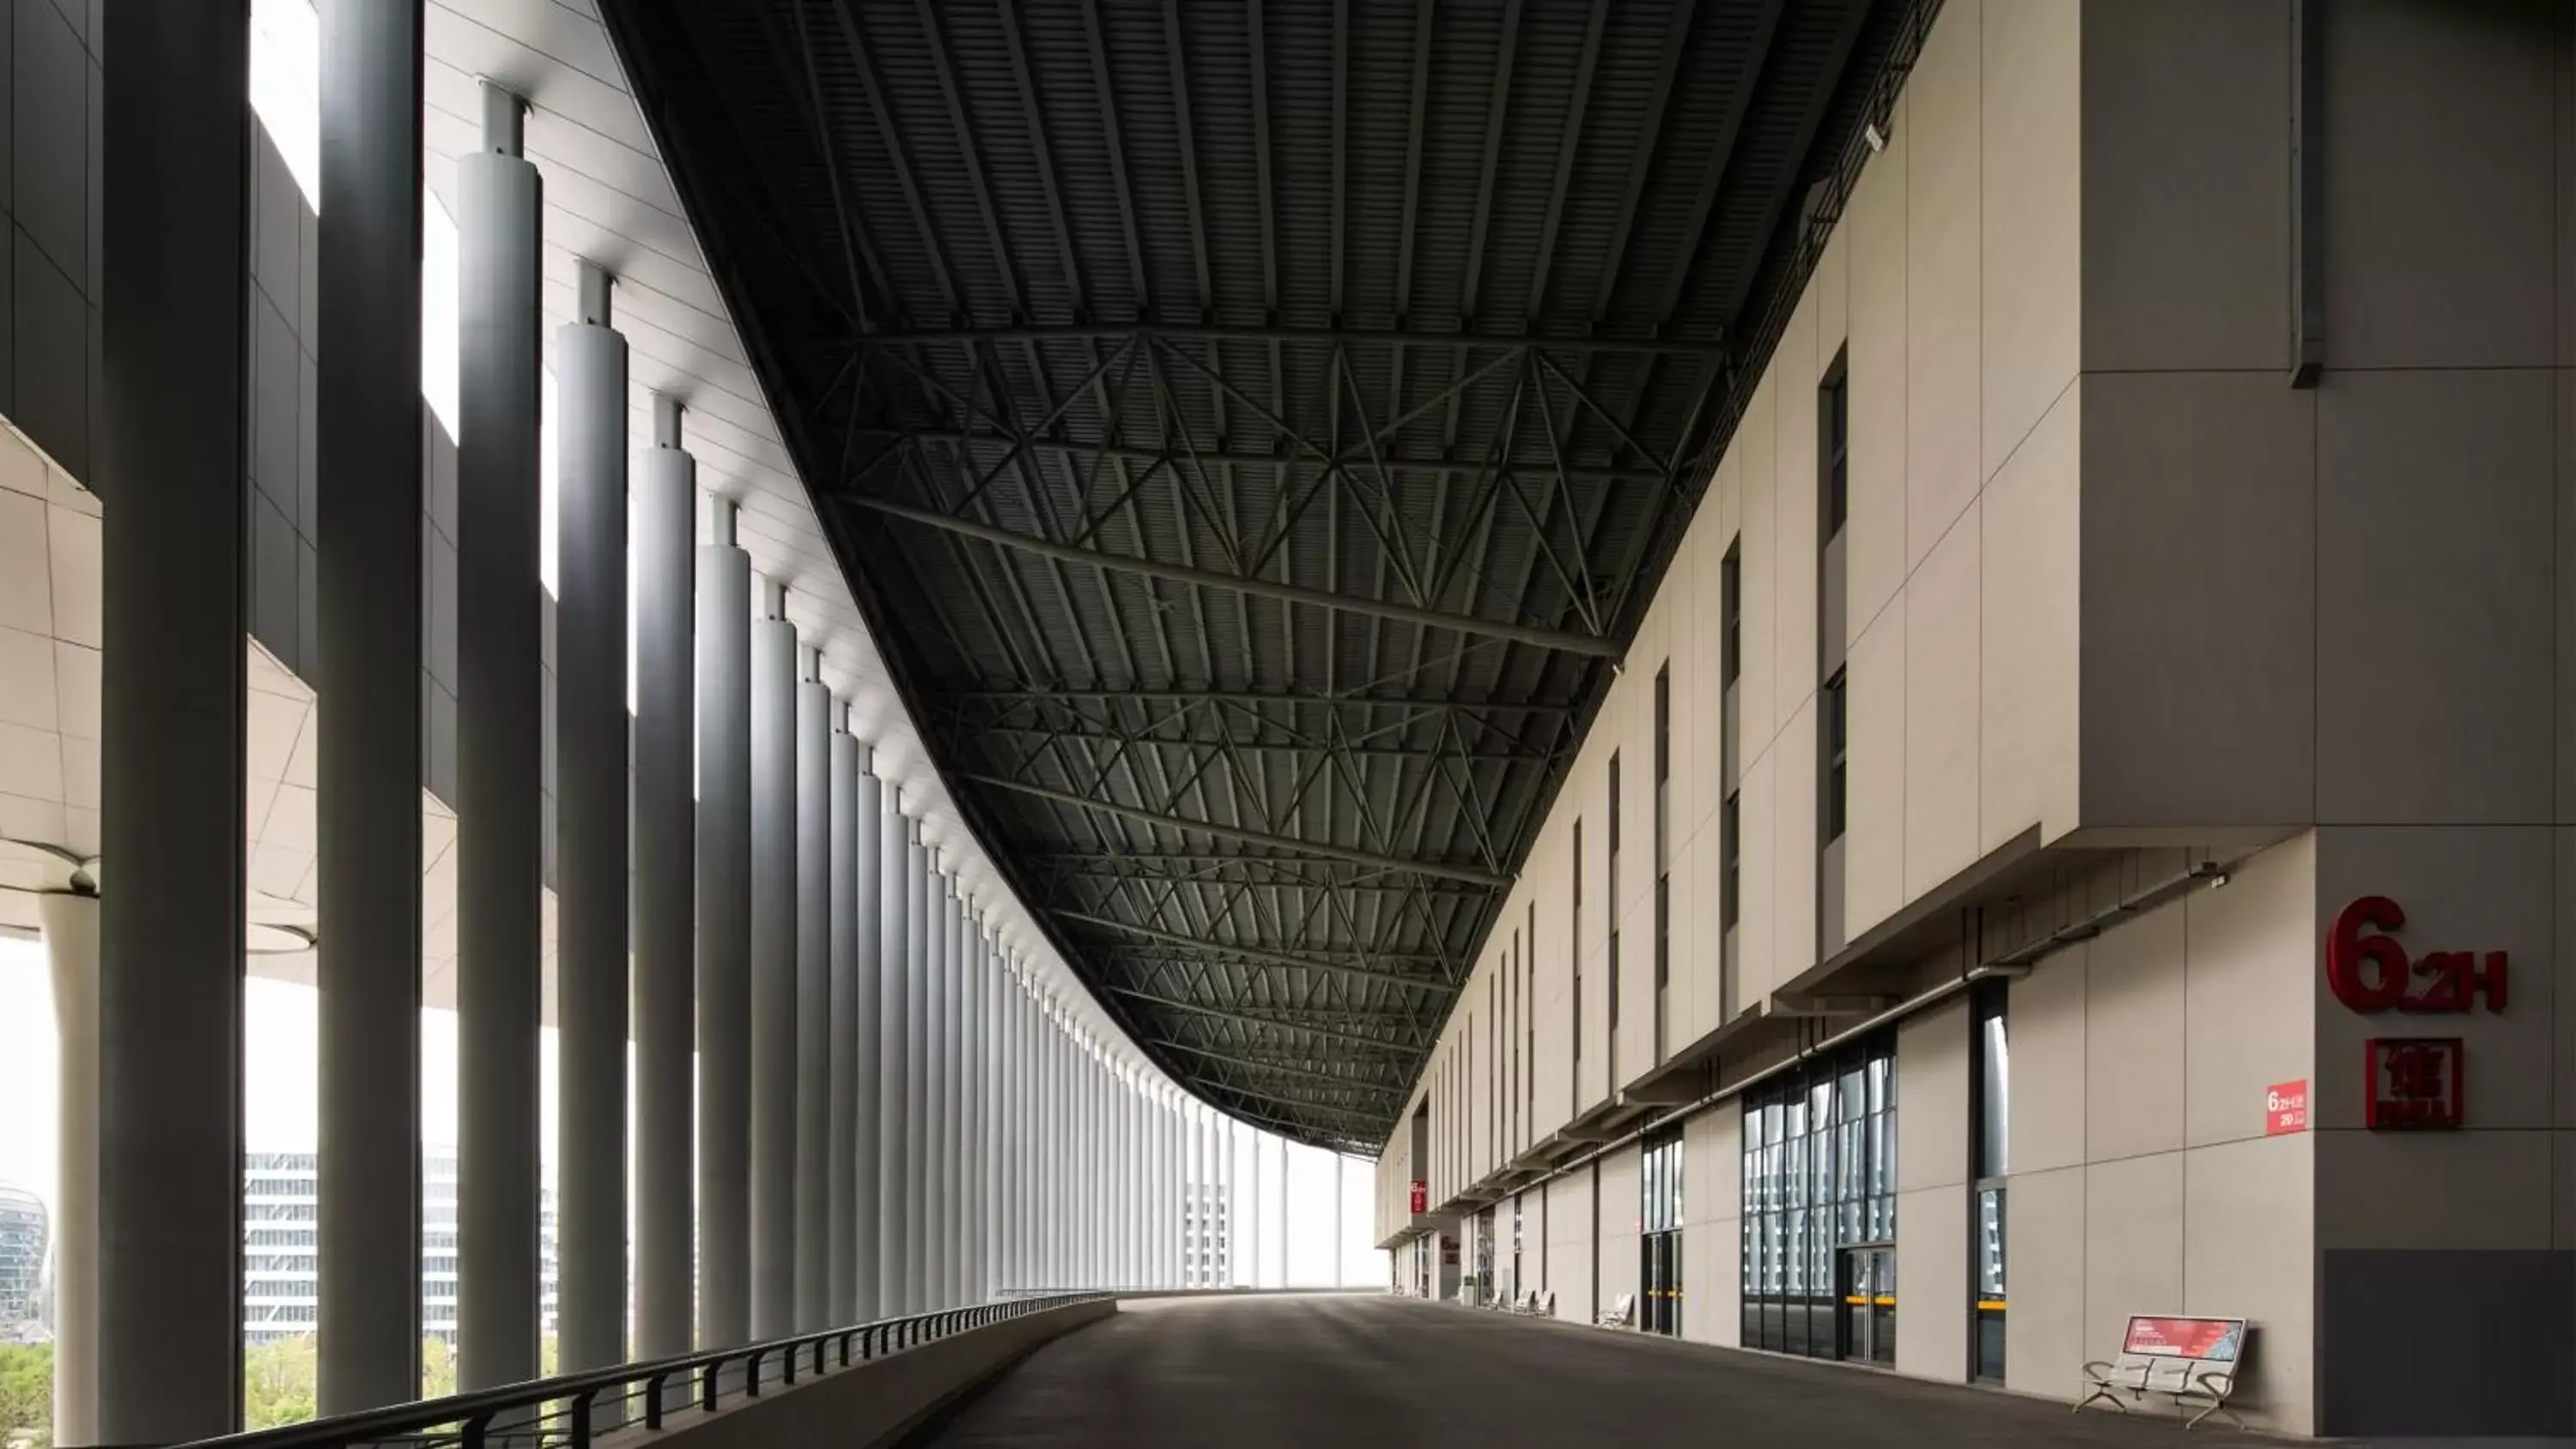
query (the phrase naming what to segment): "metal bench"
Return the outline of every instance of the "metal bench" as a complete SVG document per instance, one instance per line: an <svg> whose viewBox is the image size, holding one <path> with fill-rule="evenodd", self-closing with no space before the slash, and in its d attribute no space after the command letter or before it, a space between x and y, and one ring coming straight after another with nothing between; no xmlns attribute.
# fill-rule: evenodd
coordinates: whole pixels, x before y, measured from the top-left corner
<svg viewBox="0 0 2576 1449"><path fill-rule="evenodd" d="M1635 1294L1622 1294L1616 1299L1611 1307L1597 1317L1598 1326L1624 1328L1634 1325Z"/></svg>
<svg viewBox="0 0 2576 1449"><path fill-rule="evenodd" d="M2222 1414L2239 1429L2247 1426L2230 1404L2251 1332L2247 1319L2141 1315L2128 1318L2120 1354L2112 1360L2087 1362L2082 1368L2084 1396L2073 1406L2076 1413L2098 1402L2124 1412L2155 1394L2170 1397L2188 1429L2214 1414Z"/></svg>

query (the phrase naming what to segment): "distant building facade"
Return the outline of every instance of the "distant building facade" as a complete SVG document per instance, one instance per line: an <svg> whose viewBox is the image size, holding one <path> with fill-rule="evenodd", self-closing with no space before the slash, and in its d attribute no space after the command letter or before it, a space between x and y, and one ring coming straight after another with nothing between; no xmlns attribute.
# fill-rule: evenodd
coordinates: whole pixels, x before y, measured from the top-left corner
<svg viewBox="0 0 2576 1449"><path fill-rule="evenodd" d="M0 1182L0 1342L41 1337L46 1313L45 1274L49 1244L49 1221L45 1204L29 1191Z"/></svg>
<svg viewBox="0 0 2576 1449"><path fill-rule="evenodd" d="M1210 1183L1184 1185L1184 1260L1185 1282L1191 1286L1225 1286L1230 1280L1230 1213L1221 1185Z"/></svg>
<svg viewBox="0 0 2576 1449"><path fill-rule="evenodd" d="M244 1192L244 1342L254 1345L314 1332L318 1321L318 1236L317 1153L252 1153L246 1157ZM433 1151L423 1156L422 1293L423 1333L454 1344L457 1336L457 1161L452 1151ZM540 1193L540 1333L551 1335L556 1327L556 1216L551 1190Z"/></svg>

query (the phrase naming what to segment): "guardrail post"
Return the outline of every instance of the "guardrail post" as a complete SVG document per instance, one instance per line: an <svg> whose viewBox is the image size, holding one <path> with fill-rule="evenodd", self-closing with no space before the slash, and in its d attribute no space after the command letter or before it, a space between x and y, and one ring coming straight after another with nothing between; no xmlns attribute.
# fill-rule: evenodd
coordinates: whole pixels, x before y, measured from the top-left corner
<svg viewBox="0 0 2576 1449"><path fill-rule="evenodd" d="M645 1416L645 1426L650 1429L658 1429L662 1427L664 1411L663 1401L667 1383L667 1375L654 1375L647 1380L646 1389L647 1398Z"/></svg>
<svg viewBox="0 0 2576 1449"><path fill-rule="evenodd" d="M711 1414L717 1410L719 1399L719 1375L722 1364L721 1360L707 1366L704 1372L702 1394L702 1409Z"/></svg>
<svg viewBox="0 0 2576 1449"><path fill-rule="evenodd" d="M570 1442L573 1449L587 1449L592 1437L592 1413L595 1391L585 1391L573 1397L570 1407Z"/></svg>
<svg viewBox="0 0 2576 1449"><path fill-rule="evenodd" d="M796 1346L791 1345L781 1352L783 1384L791 1386L796 1382L797 1368L799 1356Z"/></svg>
<svg viewBox="0 0 2576 1449"><path fill-rule="evenodd" d="M759 1375L763 1353L755 1348L749 1355L745 1389L746 1396L757 1397L759 1393Z"/></svg>
<svg viewBox="0 0 2576 1449"><path fill-rule="evenodd" d="M463 1423L459 1439L460 1449L485 1449L492 1415L486 1414L467 1418Z"/></svg>

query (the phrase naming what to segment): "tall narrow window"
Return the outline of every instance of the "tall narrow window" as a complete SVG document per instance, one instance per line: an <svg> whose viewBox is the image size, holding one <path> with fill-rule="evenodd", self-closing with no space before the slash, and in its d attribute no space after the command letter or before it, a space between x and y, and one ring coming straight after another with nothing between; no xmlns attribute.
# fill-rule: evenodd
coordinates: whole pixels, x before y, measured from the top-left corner
<svg viewBox="0 0 2576 1449"><path fill-rule="evenodd" d="M1976 1379L2001 1383L2005 1377L2006 1265L2005 1205L2009 1155L2009 1120L2008 981L1990 979L1973 987L1971 1110L1974 1227L1971 1298L1971 1373Z"/></svg>
<svg viewBox="0 0 2576 1449"><path fill-rule="evenodd" d="M1721 846L1723 866L1720 909L1722 932L1736 927L1740 914L1739 881L1740 841L1739 794L1731 793L1724 798L1721 815Z"/></svg>
<svg viewBox="0 0 2576 1449"><path fill-rule="evenodd" d="M1734 685L1741 673L1741 633L1742 593L1740 543L1730 547L1723 560L1721 586L1722 638L1721 683L1727 686Z"/></svg>
<svg viewBox="0 0 2576 1449"><path fill-rule="evenodd" d="M1614 752L1608 763L1608 831L1605 912L1608 927L1606 961L1607 1026L1611 1035L1610 1059L1615 1074L1617 1061L1616 1036L1620 1021L1621 984L1619 916L1620 895L1619 874L1622 826L1620 757Z"/></svg>
<svg viewBox="0 0 2576 1449"><path fill-rule="evenodd" d="M1653 830L1654 906L1654 1060L1660 1064L1667 1053L1667 999L1670 968L1669 898L1670 686L1668 664L1656 675L1654 695L1654 778L1655 784Z"/></svg>
<svg viewBox="0 0 2576 1449"><path fill-rule="evenodd" d="M1828 542L1837 534L1848 520L1848 397L1847 370L1839 357L1821 391L1820 412L1821 529L1819 539Z"/></svg>
<svg viewBox="0 0 2576 1449"><path fill-rule="evenodd" d="M1820 838L1826 845L1840 839L1845 832L1847 814L1846 765L1848 742L1847 699L1847 675L1838 669L1822 689L1820 714L1822 790Z"/></svg>

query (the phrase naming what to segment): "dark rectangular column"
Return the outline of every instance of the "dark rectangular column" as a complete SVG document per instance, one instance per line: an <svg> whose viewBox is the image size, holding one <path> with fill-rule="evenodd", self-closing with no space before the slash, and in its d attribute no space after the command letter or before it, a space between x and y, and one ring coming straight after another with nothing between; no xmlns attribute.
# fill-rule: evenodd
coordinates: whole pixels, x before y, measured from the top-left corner
<svg viewBox="0 0 2576 1449"><path fill-rule="evenodd" d="M655 446L644 454L635 497L636 655L633 810L633 993L636 1113L634 1350L639 1359L685 1354L690 1349L694 1282L693 1191L695 877L693 578L695 480L693 459L682 448L682 410L676 399L655 399Z"/></svg>
<svg viewBox="0 0 2576 1449"><path fill-rule="evenodd" d="M102 843L115 857L100 917L97 1332L99 1441L120 1444L179 1441L233 1430L241 1404L241 1009L245 918L245 782L244 475L248 21L243 0L170 7L149 0L117 0L104 11L102 456L96 482L107 507L103 524ZM20 137L22 146L76 146L70 138Z"/></svg>
<svg viewBox="0 0 2576 1449"><path fill-rule="evenodd" d="M559 1367L566 1372L606 1366L624 1359L628 1207L629 828L627 343L610 324L611 278L593 263L576 263L578 315L556 333L558 482L557 737L557 1016L559 1051L558 1289Z"/></svg>
<svg viewBox="0 0 2576 1449"><path fill-rule="evenodd" d="M423 0L323 0L320 10L321 209L318 227L316 420L317 684L318 1408L326 1416L412 1400L420 1395L420 1122L422 667L421 301Z"/></svg>
<svg viewBox="0 0 2576 1449"><path fill-rule="evenodd" d="M520 155L524 102L486 83L481 148L458 158L460 257L459 411L457 964L459 1068L459 1386L468 1390L526 1381L539 1367L539 1036L541 1013L542 612L539 549L539 290L540 184L535 168Z"/></svg>

